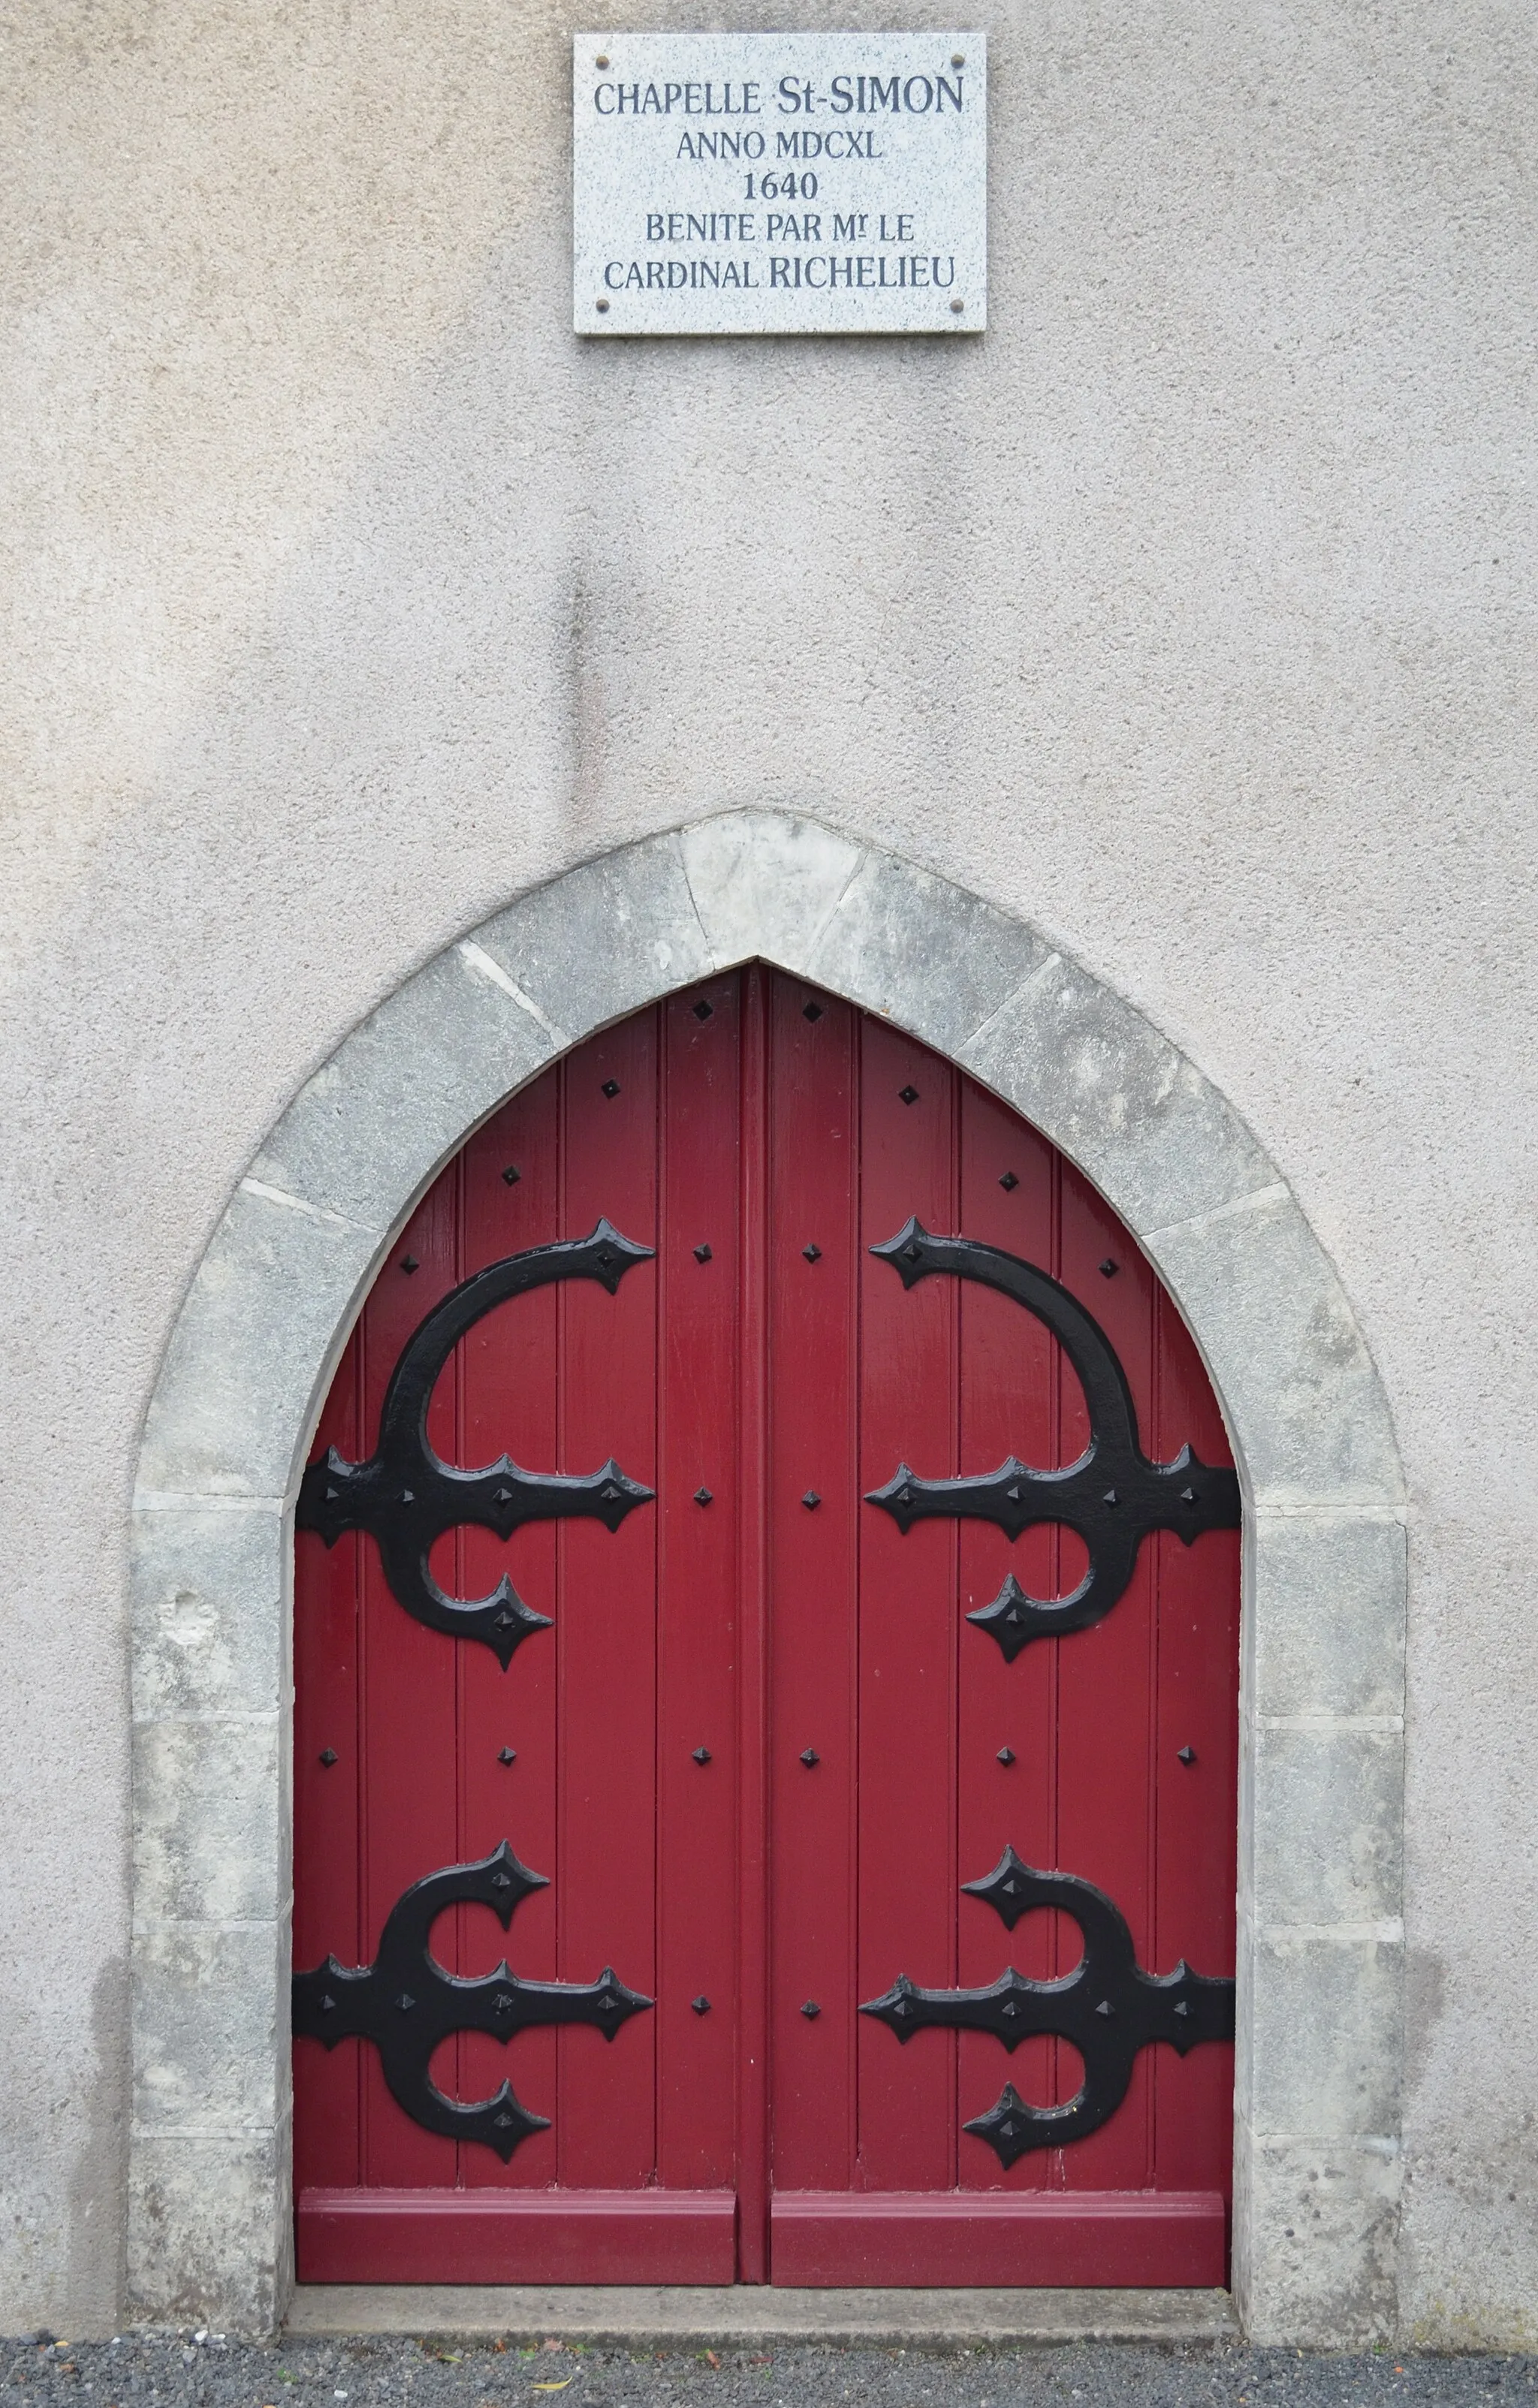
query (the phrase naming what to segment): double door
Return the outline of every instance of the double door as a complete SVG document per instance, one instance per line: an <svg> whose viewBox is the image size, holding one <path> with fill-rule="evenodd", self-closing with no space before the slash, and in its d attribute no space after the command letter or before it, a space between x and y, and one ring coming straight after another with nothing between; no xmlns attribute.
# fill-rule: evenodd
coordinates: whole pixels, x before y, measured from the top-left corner
<svg viewBox="0 0 1538 2408"><path fill-rule="evenodd" d="M295 1597L295 2148L301 2280L857 2284L1221 2282L1230 2144L1238 1501L1217 1408L1186 1330L1126 1230L1037 1132L914 1040L796 980L754 968L694 988L582 1045L497 1112L438 1178L382 1268L335 1381L299 1499Z"/></svg>

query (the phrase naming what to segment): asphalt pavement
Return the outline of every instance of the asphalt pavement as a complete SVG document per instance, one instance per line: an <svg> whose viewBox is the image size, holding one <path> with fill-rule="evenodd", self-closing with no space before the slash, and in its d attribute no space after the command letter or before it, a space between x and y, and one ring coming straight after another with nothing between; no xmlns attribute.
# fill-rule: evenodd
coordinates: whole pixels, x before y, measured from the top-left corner
<svg viewBox="0 0 1538 2408"><path fill-rule="evenodd" d="M29 2337L0 2344L0 2388L25 2396L32 2408L1375 2408L1488 2402L1498 2408L1538 2408L1538 2358L1446 2357L1384 2350L1352 2356L1259 2350L1227 2342L1154 2347L1123 2344L927 2349L780 2344L771 2347L628 2349L565 2344L294 2338L262 2346L190 2334L139 2334L91 2344Z"/></svg>

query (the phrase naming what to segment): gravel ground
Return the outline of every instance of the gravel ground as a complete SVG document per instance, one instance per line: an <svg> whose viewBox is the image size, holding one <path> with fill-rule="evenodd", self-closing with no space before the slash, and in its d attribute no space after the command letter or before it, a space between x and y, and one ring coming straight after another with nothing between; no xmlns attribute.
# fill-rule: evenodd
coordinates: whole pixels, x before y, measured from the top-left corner
<svg viewBox="0 0 1538 2408"><path fill-rule="evenodd" d="M937 2350L783 2344L771 2348L630 2350L578 2345L424 2343L399 2339L294 2340L268 2346L225 2344L214 2337L130 2335L106 2344L24 2340L0 2344L0 2388L26 2392L36 2408L83 2407L86 2393L93 2408L1408 2408L1493 2400L1500 2408L1538 2408L1538 2358L1451 2358L1385 2352L1358 2357L1254 2350L1229 2344L1157 2347L1086 2344Z"/></svg>

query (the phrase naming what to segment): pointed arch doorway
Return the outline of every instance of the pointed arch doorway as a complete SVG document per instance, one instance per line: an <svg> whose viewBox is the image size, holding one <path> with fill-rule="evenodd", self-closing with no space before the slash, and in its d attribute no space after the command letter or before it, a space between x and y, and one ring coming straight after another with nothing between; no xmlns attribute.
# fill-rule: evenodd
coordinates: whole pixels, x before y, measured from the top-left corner
<svg viewBox="0 0 1538 2408"><path fill-rule="evenodd" d="M1183 1324L1128 1231L1048 1142L948 1061L805 981L754 966L690 987L578 1047L496 1113L438 1178L385 1262L334 1383L301 1494L296 1544L295 2158L301 2280L1212 2285L1224 2280L1230 2147L1238 1581L1236 1490L1218 1410Z"/></svg>

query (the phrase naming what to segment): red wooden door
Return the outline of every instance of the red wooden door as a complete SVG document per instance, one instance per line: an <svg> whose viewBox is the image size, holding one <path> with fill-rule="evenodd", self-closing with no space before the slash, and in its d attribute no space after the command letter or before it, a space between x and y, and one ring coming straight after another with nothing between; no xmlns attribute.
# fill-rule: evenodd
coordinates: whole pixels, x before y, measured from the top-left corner
<svg viewBox="0 0 1538 2408"><path fill-rule="evenodd" d="M1229 2167L1238 1582L1235 1489L1217 1408L1180 1320L1118 1221L1040 1135L923 1046L794 979L751 969L684 994L584 1045L500 1111L435 1183L381 1272L336 1379L300 1502L295 1612L295 2164L302 2279L941 2284L1220 2283Z"/></svg>

